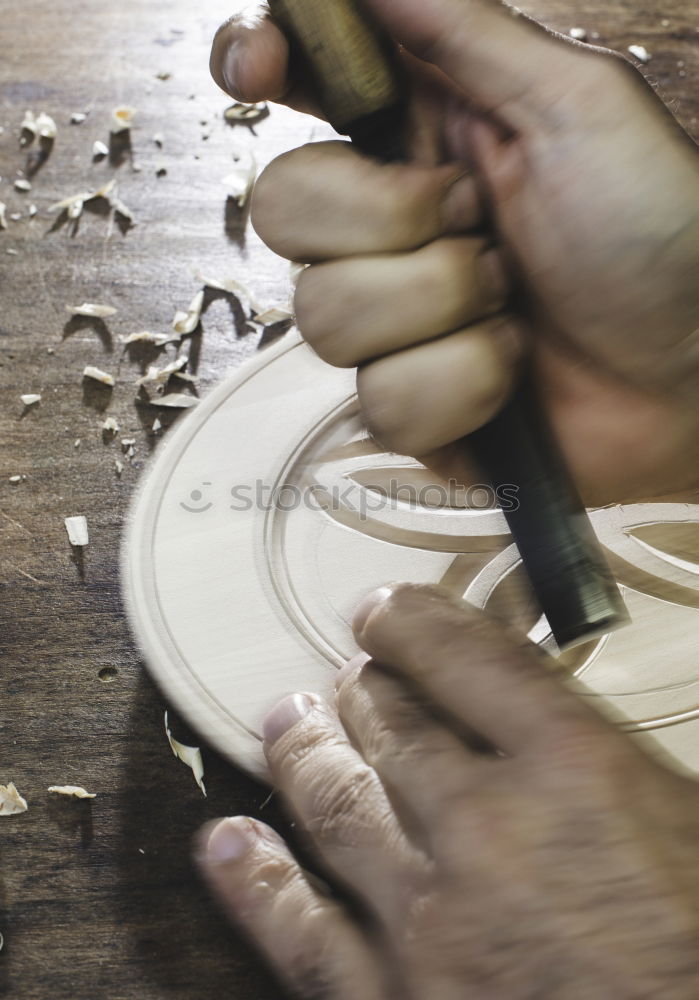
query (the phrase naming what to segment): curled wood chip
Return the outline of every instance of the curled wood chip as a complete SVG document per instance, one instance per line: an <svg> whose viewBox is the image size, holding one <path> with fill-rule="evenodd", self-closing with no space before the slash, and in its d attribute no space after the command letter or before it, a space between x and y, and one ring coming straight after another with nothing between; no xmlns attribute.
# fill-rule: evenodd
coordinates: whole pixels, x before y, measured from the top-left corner
<svg viewBox="0 0 699 1000"><path fill-rule="evenodd" d="M157 407L178 408L190 408L196 406L199 402L198 398L189 394L179 393L169 393L169 394L154 397L149 400L149 404Z"/></svg>
<svg viewBox="0 0 699 1000"><path fill-rule="evenodd" d="M227 196L236 202L239 208L244 208L252 191L257 175L257 165L254 155L250 152L241 155L233 171L224 178L222 182L227 187Z"/></svg>
<svg viewBox="0 0 699 1000"><path fill-rule="evenodd" d="M70 220L79 218L83 210L84 204L94 199L103 198L107 201L112 209L123 216L131 223L135 223L134 215L117 196L116 182L113 178L95 192L81 192L70 196L50 206L49 212L57 212L66 211Z"/></svg>
<svg viewBox="0 0 699 1000"><path fill-rule="evenodd" d="M104 318L112 316L116 314L118 310L114 307L100 304L90 303L84 303L78 306L65 305L65 311L74 316L78 316L96 318Z"/></svg>
<svg viewBox="0 0 699 1000"><path fill-rule="evenodd" d="M5 203L0 202L0 229L4 230L7 229L7 222L6 211L7 207Z"/></svg>
<svg viewBox="0 0 699 1000"><path fill-rule="evenodd" d="M272 307L254 316L254 322L268 326L293 319L293 314L287 309L282 307Z"/></svg>
<svg viewBox="0 0 699 1000"><path fill-rule="evenodd" d="M67 796L79 799L92 799L96 798L96 793L89 793L83 788L79 786L65 785L67 786L49 786L48 792L64 796Z"/></svg>
<svg viewBox="0 0 699 1000"><path fill-rule="evenodd" d="M55 139L57 132L57 127L55 122L50 116L43 112L36 116L31 111L27 110L20 126L23 134L20 141L22 145L27 145L32 141L26 137L26 133L29 133L32 139L38 136L43 139L50 140Z"/></svg>
<svg viewBox="0 0 699 1000"><path fill-rule="evenodd" d="M72 546L86 546L89 542L89 538L87 520L85 516L81 515L64 518L64 522L68 535L69 541Z"/></svg>
<svg viewBox="0 0 699 1000"><path fill-rule="evenodd" d="M109 155L109 149L107 145L100 140L96 140L93 145L92 150L93 159L102 159Z"/></svg>
<svg viewBox="0 0 699 1000"><path fill-rule="evenodd" d="M89 378L111 387L115 386L115 381L113 376L94 366L86 366L83 371L83 377Z"/></svg>
<svg viewBox="0 0 699 1000"><path fill-rule="evenodd" d="M178 310L175 315L172 325L173 329L180 335L187 335L193 333L196 329L200 322L204 299L204 291L200 290L195 296L188 307L186 312Z"/></svg>
<svg viewBox="0 0 699 1000"><path fill-rule="evenodd" d="M128 106L121 106L113 109L112 114L112 119L111 132L118 133L130 129L133 123L134 118L137 112L135 108Z"/></svg>
<svg viewBox="0 0 699 1000"><path fill-rule="evenodd" d="M236 102L224 111L224 119L229 122L242 122L251 123L258 120L266 115L268 108L266 102L261 102L249 104Z"/></svg>
<svg viewBox="0 0 699 1000"><path fill-rule="evenodd" d="M230 294L247 299L251 309L254 312L260 312L264 309L246 285L235 279L231 278L221 279L204 275L198 271L194 275L205 287Z"/></svg>
<svg viewBox="0 0 699 1000"><path fill-rule="evenodd" d="M164 719L167 738L174 755L178 758L192 770L197 784L200 788L206 797L206 792L203 780L204 771L203 762L200 749L197 747L192 747L184 745L174 739L171 733L168 722L168 714L166 710Z"/></svg>
<svg viewBox="0 0 699 1000"><path fill-rule="evenodd" d="M26 192L30 191L32 186L30 182L25 179L22 178L15 180L14 184L15 190L22 192Z"/></svg>
<svg viewBox="0 0 699 1000"><path fill-rule="evenodd" d="M36 126L37 132L40 138L54 140L57 134L57 127L55 121L48 115L42 112L36 117Z"/></svg>
<svg viewBox="0 0 699 1000"><path fill-rule="evenodd" d="M120 428L118 423L114 417L109 417L105 419L102 425L102 430L109 433L116 434L119 432Z"/></svg>
<svg viewBox="0 0 699 1000"><path fill-rule="evenodd" d="M170 378L173 375L181 372L188 362L187 356L182 356L160 369L156 366L149 366L146 374L137 380L136 385L144 385L152 383L159 384L165 384Z"/></svg>
<svg viewBox="0 0 699 1000"><path fill-rule="evenodd" d="M628 52L641 62L646 63L650 61L651 55L644 46L638 45L630 45L628 48Z"/></svg>
<svg viewBox="0 0 699 1000"><path fill-rule="evenodd" d="M0 816L6 816L19 814L27 811L28 807L26 800L21 796L13 782L9 782L7 786L0 785Z"/></svg>
<svg viewBox="0 0 699 1000"><path fill-rule="evenodd" d="M20 396L20 399L23 404L28 407L37 404L41 401L41 394L25 394Z"/></svg>
<svg viewBox="0 0 699 1000"><path fill-rule="evenodd" d="M177 342L181 339L179 334L171 334L155 333L148 331L142 331L130 334L122 338L122 344L127 345L139 342L143 342L150 343L156 346L163 346L168 343L173 342Z"/></svg>

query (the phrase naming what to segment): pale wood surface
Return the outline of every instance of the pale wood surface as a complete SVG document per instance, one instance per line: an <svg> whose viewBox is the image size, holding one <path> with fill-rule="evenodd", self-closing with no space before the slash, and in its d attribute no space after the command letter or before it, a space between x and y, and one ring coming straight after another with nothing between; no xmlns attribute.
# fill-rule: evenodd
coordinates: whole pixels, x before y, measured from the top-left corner
<svg viewBox="0 0 699 1000"><path fill-rule="evenodd" d="M229 932L196 880L189 858L190 835L207 818L243 811L281 822L263 790L208 751L206 801L166 745L162 725L163 699L145 675L126 626L119 596L118 545L129 497L153 442L147 431L155 414L134 405L133 384L145 359L122 357L116 335L140 329L166 329L175 307L186 305L198 286L190 274L193 266L247 280L266 303L286 296L286 266L266 253L241 219L225 215L220 179L230 170L232 140L254 143L259 162L313 135L313 124L276 110L257 129L257 137L231 134L219 117L226 102L207 79L208 46L216 24L229 12L221 0L199 7L176 0L122 0L117 4L65 0L0 3L3 56L0 72L0 198L12 213L35 201L40 215L0 233L1 358L0 569L3 591L0 693L0 784L13 779L31 803L27 815L0 821L0 929L6 942L0 956L0 988L20 1000L137 1000L194 1000L204 995L265 999L280 995L245 945ZM622 50L630 43L642 43L655 55L647 70L690 131L698 133L699 3L671 0L659 5L541 0L521 6L562 30L577 25L600 33L599 41ZM259 335L245 330L242 316L220 300L208 311L194 364L204 390L256 349ZM51 202L117 175L123 200L135 211L140 225L124 236L100 216L87 212L75 237L65 227L51 233ZM27 107L54 115L59 125L59 137L29 196L13 192L12 180L26 160L17 143L17 129ZM107 410L137 442L136 460L118 481L112 469L119 445L104 445L99 429L104 394L83 390L80 372L89 363L119 374ZM140 108L132 149L143 171L134 174L130 163L91 165L92 141L106 138L110 109L120 102ZM107 300L121 310L105 329L66 327L65 303ZM93 538L82 567L72 559L62 518L86 513ZM99 795L93 802L48 801L47 786L65 783L81 784ZM22 417L19 393L41 391L42 406ZM67 125L71 112L92 109L81 126ZM118 670L114 682L105 685L97 675L104 667ZM18 488L9 486L8 477L23 472L30 478ZM165 132L166 148L159 154L150 136ZM175 722L175 734L186 741L187 730ZM173 73L167 82L155 78L160 70ZM161 162L169 173L154 177Z"/></svg>

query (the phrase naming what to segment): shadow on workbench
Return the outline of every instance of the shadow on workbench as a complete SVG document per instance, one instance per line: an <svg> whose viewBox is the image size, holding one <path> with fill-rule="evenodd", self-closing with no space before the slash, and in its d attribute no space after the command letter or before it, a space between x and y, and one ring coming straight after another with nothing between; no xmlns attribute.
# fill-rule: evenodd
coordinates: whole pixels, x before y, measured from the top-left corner
<svg viewBox="0 0 699 1000"><path fill-rule="evenodd" d="M120 821L118 857L121 869L113 898L117 919L133 936L129 957L137 963L144 980L143 996L152 994L145 980L157 981L157 994L184 1000L200 1000L203 984L210 996L228 996L234 983L238 1000L281 1000L282 991L245 940L227 923L196 874L191 855L193 835L203 823L217 817L245 813L265 820L283 832L285 824L274 798L269 803L270 789L234 768L213 751L203 747L207 795L204 799L189 770L167 751L162 715L153 716L154 686L143 669L126 727L133 736L120 785L118 812ZM172 710L168 715L173 735L185 744L198 745L201 741Z"/></svg>

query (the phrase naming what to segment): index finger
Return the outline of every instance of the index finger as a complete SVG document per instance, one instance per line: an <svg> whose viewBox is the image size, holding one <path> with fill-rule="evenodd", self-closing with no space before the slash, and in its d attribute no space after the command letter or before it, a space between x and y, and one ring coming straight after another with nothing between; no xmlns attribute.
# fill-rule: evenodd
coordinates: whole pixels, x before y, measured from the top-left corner
<svg viewBox="0 0 699 1000"><path fill-rule="evenodd" d="M555 662L542 655L532 643L518 637L461 600L457 601L440 588L405 584L382 589L369 596L355 613L354 630L359 645L375 660L409 678L436 705L459 723L512 756L545 755L556 757L568 747L581 754L583 746L605 742L617 735L613 727L572 691L566 688L555 672Z"/></svg>

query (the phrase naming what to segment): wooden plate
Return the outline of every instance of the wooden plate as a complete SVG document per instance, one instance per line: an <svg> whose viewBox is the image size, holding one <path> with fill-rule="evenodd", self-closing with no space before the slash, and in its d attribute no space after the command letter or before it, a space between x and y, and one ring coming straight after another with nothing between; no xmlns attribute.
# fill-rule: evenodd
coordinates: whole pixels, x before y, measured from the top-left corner
<svg viewBox="0 0 699 1000"><path fill-rule="evenodd" d="M331 697L335 672L356 650L349 625L354 607L367 592L388 581L441 582L474 603L517 624L560 659L575 684L605 711L655 747L661 746L680 765L699 771L699 505L672 503L638 504L595 511L590 515L623 590L633 622L623 630L560 655L532 601L504 520L486 490L452 498L415 461L379 451L361 427L354 390L354 373L325 366L292 332L222 383L186 418L160 450L134 501L122 553L123 585L132 626L152 673L179 711L224 755L258 776L266 775L259 734L262 717L285 694L306 689Z"/></svg>

